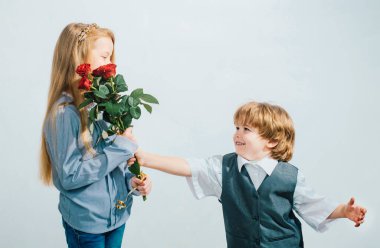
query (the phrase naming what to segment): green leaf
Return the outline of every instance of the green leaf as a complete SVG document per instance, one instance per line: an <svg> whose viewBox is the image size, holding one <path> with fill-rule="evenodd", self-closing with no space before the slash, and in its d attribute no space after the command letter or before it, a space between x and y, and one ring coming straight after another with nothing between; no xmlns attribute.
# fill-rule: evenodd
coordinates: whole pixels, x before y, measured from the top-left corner
<svg viewBox="0 0 380 248"><path fill-rule="evenodd" d="M141 171L140 170L140 166L137 161L138 160L136 160L133 165L129 166L128 168L130 172L137 176L140 175Z"/></svg>
<svg viewBox="0 0 380 248"><path fill-rule="evenodd" d="M112 130L112 126L110 126L107 131L108 135L111 136L115 134L116 133Z"/></svg>
<svg viewBox="0 0 380 248"><path fill-rule="evenodd" d="M110 102L106 102L105 104L106 112L111 116L115 116L120 114L121 106L120 104Z"/></svg>
<svg viewBox="0 0 380 248"><path fill-rule="evenodd" d="M89 112L89 119L92 121L90 122L94 122L97 115L96 110L96 106L94 106Z"/></svg>
<svg viewBox="0 0 380 248"><path fill-rule="evenodd" d="M124 113L128 113L130 108L130 106L129 106L127 101L126 101L123 108L122 112Z"/></svg>
<svg viewBox="0 0 380 248"><path fill-rule="evenodd" d="M152 113L152 107L148 104L142 103L145 109L150 113Z"/></svg>
<svg viewBox="0 0 380 248"><path fill-rule="evenodd" d="M92 86L95 86L93 87L98 88L100 84L101 77L94 77L92 82Z"/></svg>
<svg viewBox="0 0 380 248"><path fill-rule="evenodd" d="M120 97L119 102L120 103L125 105L128 99L128 96L126 95L122 95L124 96Z"/></svg>
<svg viewBox="0 0 380 248"><path fill-rule="evenodd" d="M103 117L104 121L108 122L109 123L113 122L112 121L111 118L107 112L105 112L107 111L103 112Z"/></svg>
<svg viewBox="0 0 380 248"><path fill-rule="evenodd" d="M84 94L84 98L92 98L93 100L94 96L93 92L89 91L90 92L85 92Z"/></svg>
<svg viewBox="0 0 380 248"><path fill-rule="evenodd" d="M137 107L140 102L140 100L131 96L129 96L128 99L128 104L132 107Z"/></svg>
<svg viewBox="0 0 380 248"><path fill-rule="evenodd" d="M106 82L108 83L105 83L105 86L108 88L109 92L113 93L114 91L110 82Z"/></svg>
<svg viewBox="0 0 380 248"><path fill-rule="evenodd" d="M123 126L126 128L130 127L130 126L132 122L132 117L130 115L126 115L122 117Z"/></svg>
<svg viewBox="0 0 380 248"><path fill-rule="evenodd" d="M107 97L105 94L97 90L95 90L93 91L96 96L102 99L106 99Z"/></svg>
<svg viewBox="0 0 380 248"><path fill-rule="evenodd" d="M84 99L86 100L82 102L78 107L78 109L81 109L89 104L93 102L93 99L89 98L88 99Z"/></svg>
<svg viewBox="0 0 380 248"><path fill-rule="evenodd" d="M126 85L126 83L122 75L118 74L117 76L116 74L115 81L116 85Z"/></svg>
<svg viewBox="0 0 380 248"><path fill-rule="evenodd" d="M128 98L128 97L129 96L126 95L122 96L118 101L118 103L121 107L121 112L124 113L124 112L128 112L129 106L127 102Z"/></svg>
<svg viewBox="0 0 380 248"><path fill-rule="evenodd" d="M122 75L118 74L115 78L116 90L119 94L119 92L123 92L128 90L128 88Z"/></svg>
<svg viewBox="0 0 380 248"><path fill-rule="evenodd" d="M99 92L100 92L104 95L106 95L110 93L109 89L104 85L100 85L99 88Z"/></svg>
<svg viewBox="0 0 380 248"><path fill-rule="evenodd" d="M149 94L144 94L139 97L139 98L144 101L150 103L157 104L159 103L157 99L153 96Z"/></svg>
<svg viewBox="0 0 380 248"><path fill-rule="evenodd" d="M116 88L116 90L118 93L127 91L128 89L129 88L125 85L117 85Z"/></svg>
<svg viewBox="0 0 380 248"><path fill-rule="evenodd" d="M131 107L130 109L130 113L133 118L138 119L139 119L141 115L141 111L140 107Z"/></svg>
<svg viewBox="0 0 380 248"><path fill-rule="evenodd" d="M144 94L143 91L143 89L142 88L138 88L138 89L133 90L130 95L130 96L134 98L138 98Z"/></svg>

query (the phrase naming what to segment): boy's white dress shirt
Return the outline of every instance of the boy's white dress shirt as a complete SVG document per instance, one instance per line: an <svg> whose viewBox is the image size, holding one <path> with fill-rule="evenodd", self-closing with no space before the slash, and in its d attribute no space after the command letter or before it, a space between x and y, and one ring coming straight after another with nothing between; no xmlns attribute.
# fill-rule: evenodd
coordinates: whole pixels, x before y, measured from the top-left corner
<svg viewBox="0 0 380 248"><path fill-rule="evenodd" d="M334 211L338 204L325 197L318 194L310 187L306 183L304 175L298 170L297 182L293 198L293 210L308 224L317 231L322 232L327 230L328 224L333 220L328 220L327 217ZM186 159L191 168L192 176L187 178L187 181L191 190L196 198L200 199L207 196L215 196L220 199L222 191L222 155L218 155L205 159ZM242 166L246 166L249 175L256 189L258 190L266 175L270 176L278 163L278 161L267 157L259 161L248 161L239 155L237 158L238 170L241 171Z"/></svg>

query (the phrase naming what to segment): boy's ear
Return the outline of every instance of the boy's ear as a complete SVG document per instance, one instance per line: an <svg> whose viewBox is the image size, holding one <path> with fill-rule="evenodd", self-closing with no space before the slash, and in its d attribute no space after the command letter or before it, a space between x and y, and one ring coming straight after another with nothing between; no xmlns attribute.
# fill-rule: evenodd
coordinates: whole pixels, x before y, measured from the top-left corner
<svg viewBox="0 0 380 248"><path fill-rule="evenodd" d="M267 143L267 147L271 149L277 146L279 142L276 140L271 140Z"/></svg>

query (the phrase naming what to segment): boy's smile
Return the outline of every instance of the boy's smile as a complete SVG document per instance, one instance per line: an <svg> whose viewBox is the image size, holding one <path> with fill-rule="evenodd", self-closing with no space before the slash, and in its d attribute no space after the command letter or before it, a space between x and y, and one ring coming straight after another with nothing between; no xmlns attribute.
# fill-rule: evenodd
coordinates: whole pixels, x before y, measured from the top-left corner
<svg viewBox="0 0 380 248"><path fill-rule="evenodd" d="M255 128L247 127L246 126L236 125L236 131L233 137L235 148L236 153L241 156L247 160L260 160L269 155L270 153L270 149L274 147L278 143L271 142L265 139L260 136Z"/></svg>

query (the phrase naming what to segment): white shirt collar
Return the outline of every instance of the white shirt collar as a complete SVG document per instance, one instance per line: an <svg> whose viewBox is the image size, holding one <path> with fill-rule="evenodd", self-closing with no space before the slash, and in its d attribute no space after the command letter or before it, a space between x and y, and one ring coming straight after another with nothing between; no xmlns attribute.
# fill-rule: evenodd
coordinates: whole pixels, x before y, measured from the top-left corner
<svg viewBox="0 0 380 248"><path fill-rule="evenodd" d="M238 155L237 159L238 167L239 172L241 172L241 169L244 164L250 164L255 165L255 164L259 166L270 176L278 163L279 162L269 157L266 157L258 161L250 161L245 159L239 155Z"/></svg>

